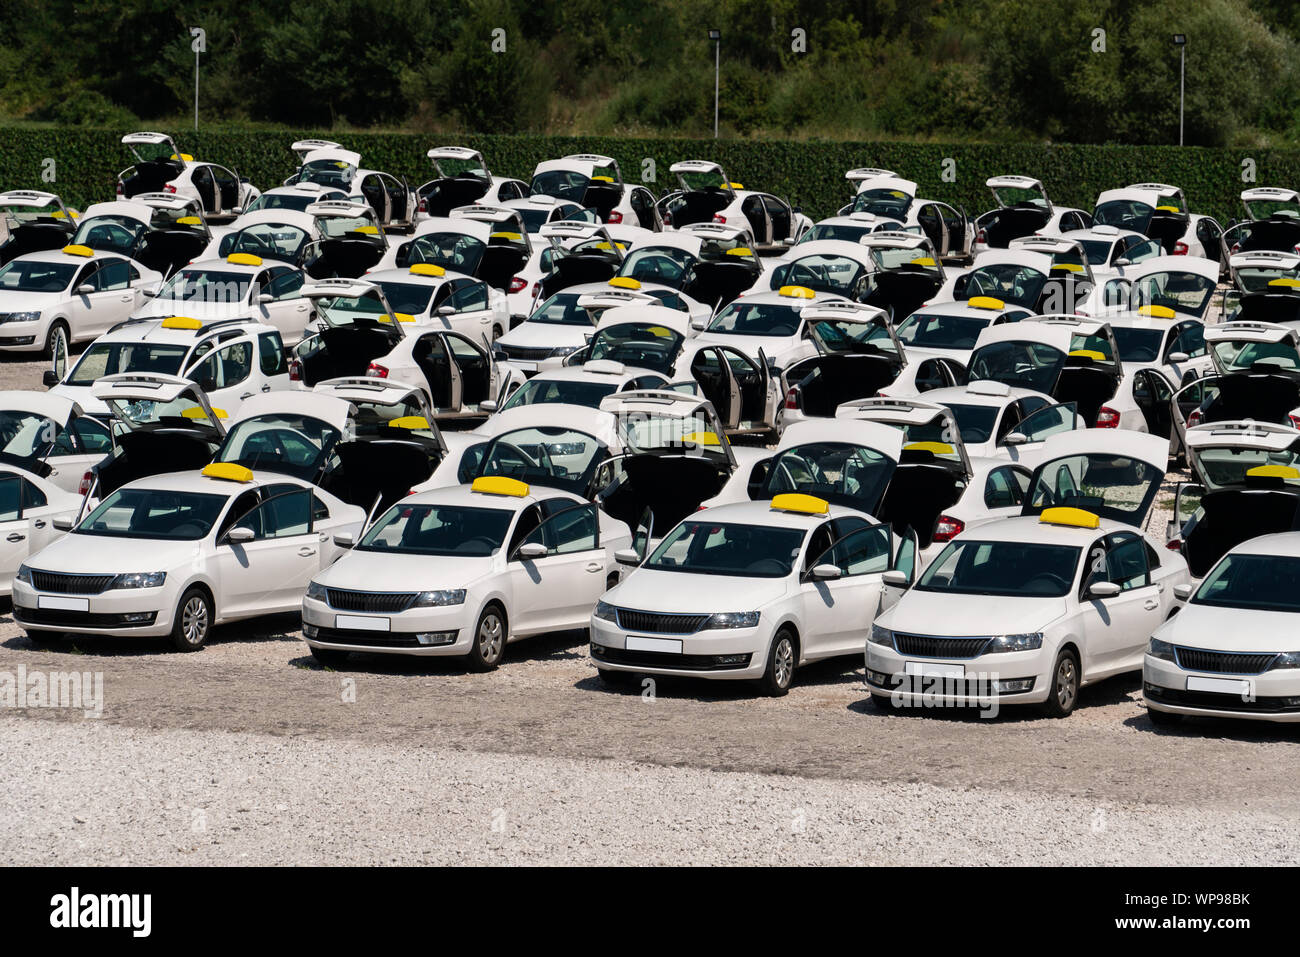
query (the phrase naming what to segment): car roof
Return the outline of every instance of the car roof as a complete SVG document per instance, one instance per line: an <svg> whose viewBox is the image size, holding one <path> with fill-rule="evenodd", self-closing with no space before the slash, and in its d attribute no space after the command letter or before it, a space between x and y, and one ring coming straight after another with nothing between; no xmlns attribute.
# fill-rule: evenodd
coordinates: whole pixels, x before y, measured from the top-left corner
<svg viewBox="0 0 1300 957"><path fill-rule="evenodd" d="M1009 264L1028 267L1045 274L1049 272L1052 264L1052 256L1028 249L1007 248L1009 249L990 249L977 255L969 268L963 272L969 272L988 265Z"/></svg>
<svg viewBox="0 0 1300 957"><path fill-rule="evenodd" d="M127 257L118 252L90 249L91 255L87 255L64 252L65 247L27 253L15 258L28 262L37 262L78 264L110 258L129 261ZM89 247L79 247L85 249Z"/></svg>
<svg viewBox="0 0 1300 957"><path fill-rule="evenodd" d="M253 477L251 482L240 482L203 475L201 470L185 470L140 478L125 484L122 488L139 488L153 490L195 492L224 495L230 498L245 491L270 485L291 484L310 489L310 484L282 473L252 471Z"/></svg>
<svg viewBox="0 0 1300 957"><path fill-rule="evenodd" d="M1036 391L989 380L977 380L966 385L940 388L928 391L923 394L925 401L941 405L953 403L977 406L1003 407L1026 397L1038 397L1052 401L1050 397Z"/></svg>
<svg viewBox="0 0 1300 957"><path fill-rule="evenodd" d="M619 444L617 416L601 409L558 403L539 403L512 408L493 415L485 424L475 431L490 439L519 429L538 428L559 428L577 431L593 436L608 448Z"/></svg>
<svg viewBox="0 0 1300 957"><path fill-rule="evenodd" d="M869 249L860 243L841 240L829 239L825 240L815 240L796 244L788 249L782 257L783 261L795 261L806 256L822 255L827 256L838 256L866 263L871 262Z"/></svg>
<svg viewBox="0 0 1300 957"><path fill-rule="evenodd" d="M902 430L880 422L854 419L845 417L831 418L814 417L788 426L783 432L776 448L776 454L794 447L823 443L848 444L871 448L897 461L901 453L904 437Z"/></svg>
<svg viewBox="0 0 1300 957"><path fill-rule="evenodd" d="M402 500L402 504L429 504L452 505L504 510L516 513L544 499L563 498L584 504L586 500L565 491L549 486L528 486L527 494L519 495L494 494L474 491L470 483L433 489L417 493Z"/></svg>
<svg viewBox="0 0 1300 957"><path fill-rule="evenodd" d="M915 310L911 315L920 315L967 316L975 318L986 318L990 321L1013 311L1029 314L1030 310L1025 307L1004 302L1002 308L988 308L972 305L970 300L949 300L930 303Z"/></svg>
<svg viewBox="0 0 1300 957"><path fill-rule="evenodd" d="M1287 557L1300 557L1300 532L1291 531L1266 534L1248 540L1231 549L1227 554L1239 554Z"/></svg>
<svg viewBox="0 0 1300 957"><path fill-rule="evenodd" d="M167 316L128 320L112 328L94 341L136 341L147 339L152 342L190 345L199 342L209 333L233 330L253 334L278 331L273 327L252 319L242 318L212 320L198 329L167 328L162 325Z"/></svg>
<svg viewBox="0 0 1300 957"><path fill-rule="evenodd" d="M1039 516L1014 516L985 523L969 530L953 541L960 543L964 541L995 541L1057 545L1070 545L1082 548L1088 546L1100 536L1120 531L1141 534L1132 526L1101 517L1097 528L1086 528L1042 522Z"/></svg>
<svg viewBox="0 0 1300 957"><path fill-rule="evenodd" d="M410 237L412 239L436 233L454 233L467 235L486 243L495 229L493 224L479 220L462 217L432 217L419 223Z"/></svg>
<svg viewBox="0 0 1300 957"><path fill-rule="evenodd" d="M773 509L771 500L731 503L714 506L688 517L698 520L725 522L809 531L828 519L851 517L867 518L874 521L870 515L859 510L829 503L825 512L810 513Z"/></svg>

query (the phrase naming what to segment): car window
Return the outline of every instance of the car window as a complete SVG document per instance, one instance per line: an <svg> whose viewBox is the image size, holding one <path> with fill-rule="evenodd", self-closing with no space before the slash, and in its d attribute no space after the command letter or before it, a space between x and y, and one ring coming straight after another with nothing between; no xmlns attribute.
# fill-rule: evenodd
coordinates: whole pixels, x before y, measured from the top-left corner
<svg viewBox="0 0 1300 957"><path fill-rule="evenodd" d="M1088 553L1088 572L1085 579L1085 588L1099 582L1113 582L1125 590L1142 587L1148 583L1148 570L1145 544L1142 538L1134 535L1120 534L1103 541L1099 540Z"/></svg>
<svg viewBox="0 0 1300 957"><path fill-rule="evenodd" d="M260 333L258 338L260 369L265 376L275 376L287 372L287 364L281 340L277 333Z"/></svg>
<svg viewBox="0 0 1300 957"><path fill-rule="evenodd" d="M811 562L809 568L821 564L831 564L840 569L842 576L846 577L885 572L890 566L890 535L888 525L876 525L858 529L842 538Z"/></svg>
<svg viewBox="0 0 1300 957"><path fill-rule="evenodd" d="M985 503L988 508L1002 508L1022 505L1028 489L1028 478L1012 467L1001 467L990 471L986 481L984 495Z"/></svg>
<svg viewBox="0 0 1300 957"><path fill-rule="evenodd" d="M564 509L546 519L524 539L524 543L540 542L546 546L548 555L557 555L596 549L599 544L599 526L595 504L583 504Z"/></svg>
<svg viewBox="0 0 1300 957"><path fill-rule="evenodd" d="M271 279L264 290L276 300L281 300L299 298L301 288L304 282L304 274L297 270L287 269L273 271Z"/></svg>
<svg viewBox="0 0 1300 957"><path fill-rule="evenodd" d="M95 276L94 283L98 291L125 289L129 287L131 277L128 263L124 260L112 259L104 261Z"/></svg>
<svg viewBox="0 0 1300 957"><path fill-rule="evenodd" d="M235 522L234 528L249 528L257 539L281 538L307 534L312 530L312 494L309 489L295 487L292 491L275 494Z"/></svg>
<svg viewBox="0 0 1300 957"><path fill-rule="evenodd" d="M22 480L18 475L8 475L0 476L0 521L13 521L22 517Z"/></svg>
<svg viewBox="0 0 1300 957"><path fill-rule="evenodd" d="M1051 435L1075 429L1076 406L1073 402L1057 405L1051 405L1028 416L1021 421L1016 431L1026 436L1028 442L1041 442Z"/></svg>
<svg viewBox="0 0 1300 957"><path fill-rule="evenodd" d="M487 309L488 303L488 293L486 283L472 282L465 285L453 293L447 301L457 312Z"/></svg>
<svg viewBox="0 0 1300 957"><path fill-rule="evenodd" d="M230 387L247 379L251 371L252 343L246 339L218 349L204 357L197 365L192 366L186 377L204 387L210 387L208 391Z"/></svg>

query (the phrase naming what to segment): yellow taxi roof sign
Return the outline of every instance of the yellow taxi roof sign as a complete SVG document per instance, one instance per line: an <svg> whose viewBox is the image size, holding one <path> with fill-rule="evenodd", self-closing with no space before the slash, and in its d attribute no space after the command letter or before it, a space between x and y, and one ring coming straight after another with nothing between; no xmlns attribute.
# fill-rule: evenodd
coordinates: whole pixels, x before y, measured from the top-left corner
<svg viewBox="0 0 1300 957"><path fill-rule="evenodd" d="M395 418L387 422L390 427L408 430L430 430L430 424L426 417L415 415L408 415Z"/></svg>
<svg viewBox="0 0 1300 957"><path fill-rule="evenodd" d="M523 497L530 494L530 488L528 484L515 479L504 476L483 476L473 480L470 491L478 493L518 497Z"/></svg>
<svg viewBox="0 0 1300 957"><path fill-rule="evenodd" d="M1141 305L1137 311L1139 315L1148 316L1156 318L1169 319L1175 318L1176 314L1174 310L1170 307L1152 304L1154 305Z"/></svg>
<svg viewBox="0 0 1300 957"><path fill-rule="evenodd" d="M1097 529L1100 525L1100 517L1096 514L1079 508L1067 507L1055 507L1045 509L1040 516L1040 523L1045 524L1076 527L1088 529Z"/></svg>
<svg viewBox="0 0 1300 957"><path fill-rule="evenodd" d="M445 268L439 265L430 263L417 263L409 266L409 274L432 277L444 277L446 272Z"/></svg>
<svg viewBox="0 0 1300 957"><path fill-rule="evenodd" d="M937 265L934 259L930 257L920 257L910 261L910 264L931 267Z"/></svg>
<svg viewBox="0 0 1300 957"><path fill-rule="evenodd" d="M640 281L634 278L617 276L609 280L608 285L611 287L632 290L639 290L642 285Z"/></svg>
<svg viewBox="0 0 1300 957"><path fill-rule="evenodd" d="M1179 207L1171 205L1159 205L1154 208L1159 211L1178 213L1182 211Z"/></svg>
<svg viewBox="0 0 1300 957"><path fill-rule="evenodd" d="M1069 351L1069 357L1085 358L1099 362L1107 360L1105 354L1097 350L1081 349Z"/></svg>
<svg viewBox="0 0 1300 957"><path fill-rule="evenodd" d="M1082 272L1082 265L1075 263L1064 262L1052 264L1051 269L1056 270L1072 272Z"/></svg>
<svg viewBox="0 0 1300 957"><path fill-rule="evenodd" d="M925 451L930 452L936 455L951 455L955 454L955 449L953 445L946 443L934 441L920 441L908 444L903 447L903 451Z"/></svg>
<svg viewBox="0 0 1300 957"><path fill-rule="evenodd" d="M593 181L613 183L614 181L613 176L599 175L593 175L589 178Z"/></svg>
<svg viewBox="0 0 1300 957"><path fill-rule="evenodd" d="M192 406L182 410L182 416L187 419L195 420L208 418L208 414L202 407L196 406ZM225 410L212 407L211 412L213 417L220 419L224 419L229 416Z"/></svg>
<svg viewBox="0 0 1300 957"><path fill-rule="evenodd" d="M744 188L743 184L736 182L732 182L728 184L732 190L743 190Z"/></svg>
<svg viewBox="0 0 1300 957"><path fill-rule="evenodd" d="M62 248L62 252L66 254L84 257L92 257L94 254L94 250L84 245L78 244L71 244Z"/></svg>
<svg viewBox="0 0 1300 957"><path fill-rule="evenodd" d="M240 252L231 254L227 257L227 263L237 265L260 266L264 263L261 257L253 254Z"/></svg>
<svg viewBox="0 0 1300 957"><path fill-rule="evenodd" d="M784 493L774 497L771 501L771 510L812 514L826 514L829 509L829 503L824 499L801 493Z"/></svg>
<svg viewBox="0 0 1300 957"><path fill-rule="evenodd" d="M716 433L707 431L697 431L683 435L683 444L692 444L698 446L717 446L721 445L720 439Z"/></svg>
<svg viewBox="0 0 1300 957"><path fill-rule="evenodd" d="M790 298L813 299L816 294L813 290L805 286L795 285L788 285L780 287L778 291L779 295L783 297Z"/></svg>
<svg viewBox="0 0 1300 957"><path fill-rule="evenodd" d="M197 330L202 327L202 322L195 318L184 316L171 316L162 320L161 327L167 329Z"/></svg>
<svg viewBox="0 0 1300 957"><path fill-rule="evenodd" d="M378 227L373 225L361 225L350 231L367 235L377 235L379 231Z"/></svg>
<svg viewBox="0 0 1300 957"><path fill-rule="evenodd" d="M1300 279L1292 277L1279 277L1269 281L1267 285L1272 286L1295 288L1300 287Z"/></svg>
<svg viewBox="0 0 1300 957"><path fill-rule="evenodd" d="M169 157L174 160L179 159L184 162L193 162L193 155L186 153L180 153L178 158L177 154L174 153Z"/></svg>
<svg viewBox="0 0 1300 957"><path fill-rule="evenodd" d="M969 306L980 309L1000 310L1005 308L1005 303L1003 300L989 296L975 296L967 301Z"/></svg>
<svg viewBox="0 0 1300 957"><path fill-rule="evenodd" d="M1245 474L1249 477L1293 479L1300 479L1300 469L1289 466L1272 464L1257 466L1249 469Z"/></svg>
<svg viewBox="0 0 1300 957"><path fill-rule="evenodd" d="M726 250L725 255L752 257L754 255L752 249L748 247L734 247Z"/></svg>
<svg viewBox="0 0 1300 957"><path fill-rule="evenodd" d="M197 216L185 216L177 219L175 222L180 225L202 225L202 219Z"/></svg>
<svg viewBox="0 0 1300 957"><path fill-rule="evenodd" d="M658 338L671 338L673 335L673 331L663 326L651 326L646 329L647 333Z"/></svg>
<svg viewBox="0 0 1300 957"><path fill-rule="evenodd" d="M254 480L253 472L246 467L233 463L222 462L209 464L202 470L201 474L206 477L242 483L248 483Z"/></svg>
<svg viewBox="0 0 1300 957"><path fill-rule="evenodd" d="M509 231L492 232L489 236L490 239L504 239L517 242L522 240L522 236L520 233Z"/></svg>

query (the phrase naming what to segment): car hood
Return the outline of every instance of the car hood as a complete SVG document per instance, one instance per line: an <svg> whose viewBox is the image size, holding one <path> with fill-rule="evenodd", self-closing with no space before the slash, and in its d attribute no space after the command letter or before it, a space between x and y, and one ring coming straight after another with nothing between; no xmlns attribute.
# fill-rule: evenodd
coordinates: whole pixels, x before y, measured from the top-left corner
<svg viewBox="0 0 1300 957"><path fill-rule="evenodd" d="M594 327L586 326L540 323L535 323L526 321L496 340L497 345L531 348L583 345L585 341L584 335L595 333Z"/></svg>
<svg viewBox="0 0 1300 957"><path fill-rule="evenodd" d="M1300 649L1300 637L1295 630L1298 616L1294 613L1251 610L1191 604L1186 607L1156 631L1155 637L1177 645L1194 648L1235 652L1277 652Z"/></svg>
<svg viewBox="0 0 1300 957"><path fill-rule="evenodd" d="M788 589L787 579L737 577L637 569L630 576L604 596L604 600L620 608L667 613L695 613L740 612L758 610L785 594Z"/></svg>
<svg viewBox="0 0 1300 957"><path fill-rule="evenodd" d="M48 308L54 303L58 294L37 292L14 291L10 292L0 292L0 313L5 313L31 311L38 311Z"/></svg>
<svg viewBox="0 0 1300 957"><path fill-rule="evenodd" d="M148 299L143 306L131 314L135 318L153 318L180 315L205 321L217 319L251 316L254 307L246 303L238 302L201 302Z"/></svg>
<svg viewBox="0 0 1300 957"><path fill-rule="evenodd" d="M760 347L769 360L789 353L801 344L802 340L797 336L756 336L709 332L705 331L698 334L694 341L729 345L756 361Z"/></svg>
<svg viewBox="0 0 1300 957"><path fill-rule="evenodd" d="M343 556L340 560L316 576L314 580L327 587L374 592L409 592L466 587L493 570L492 556L468 558L462 557L383 554L378 552L352 551Z"/></svg>
<svg viewBox="0 0 1300 957"><path fill-rule="evenodd" d="M90 414L109 415L111 411L105 401L92 396L92 387L86 386L72 386L61 384L52 387L49 391L54 394L64 397L78 404L84 413Z"/></svg>
<svg viewBox="0 0 1300 957"><path fill-rule="evenodd" d="M69 574L98 574L167 571L192 567L203 540L177 541L115 537L84 534L68 534L56 540L26 561L31 568Z"/></svg>
<svg viewBox="0 0 1300 957"><path fill-rule="evenodd" d="M900 600L880 624L895 631L926 635L958 637L1029 633L1041 631L1066 611L1066 598L1010 598L1006 596L981 596L965 594L950 594L910 590Z"/></svg>

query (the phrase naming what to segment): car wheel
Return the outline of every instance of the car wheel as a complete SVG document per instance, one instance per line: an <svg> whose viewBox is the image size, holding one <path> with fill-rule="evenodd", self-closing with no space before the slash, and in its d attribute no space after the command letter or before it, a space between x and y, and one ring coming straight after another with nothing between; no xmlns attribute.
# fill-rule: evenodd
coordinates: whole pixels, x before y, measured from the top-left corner
<svg viewBox="0 0 1300 957"><path fill-rule="evenodd" d="M1177 725L1181 723L1184 716L1180 714L1163 711L1148 707L1147 712L1148 717L1152 724L1158 727L1169 727Z"/></svg>
<svg viewBox="0 0 1300 957"><path fill-rule="evenodd" d="M192 588L184 593L178 605L171 634L172 643L176 649L185 652L197 651L203 647L208 637L213 619L212 602L203 590L196 588Z"/></svg>
<svg viewBox="0 0 1300 957"><path fill-rule="evenodd" d="M52 360L61 355L66 362L70 339L67 325L61 320L56 320L49 328L44 348L41 355L43 359Z"/></svg>
<svg viewBox="0 0 1300 957"><path fill-rule="evenodd" d="M797 656L797 647L792 633L787 629L782 628L775 636L769 651L766 670L759 682L764 694L773 697L785 696L792 682Z"/></svg>
<svg viewBox="0 0 1300 957"><path fill-rule="evenodd" d="M502 659L508 634L506 616L500 605L493 603L485 608L479 619L474 633L473 642L467 657L472 670L485 672L496 669Z"/></svg>
<svg viewBox="0 0 1300 957"><path fill-rule="evenodd" d="M886 715L894 715L897 711L890 696L873 693L871 693L870 697L872 705L876 711Z"/></svg>
<svg viewBox="0 0 1300 957"><path fill-rule="evenodd" d="M338 649L330 649L313 647L309 646L313 657L317 663L324 667L334 669L340 669L349 661L350 652Z"/></svg>
<svg viewBox="0 0 1300 957"><path fill-rule="evenodd" d="M637 677L635 673L609 669L597 668L597 675L600 681L607 686L613 688L623 689L632 685Z"/></svg>
<svg viewBox="0 0 1300 957"><path fill-rule="evenodd" d="M62 634L55 632L33 631L26 631L25 634L28 640L34 648L45 648L50 646L57 640L63 638Z"/></svg>
<svg viewBox="0 0 1300 957"><path fill-rule="evenodd" d="M1063 649L1058 655L1054 664L1048 698L1043 706L1044 712L1050 717L1063 718L1069 715L1074 709L1077 703L1080 684L1080 678L1078 658L1072 649Z"/></svg>

